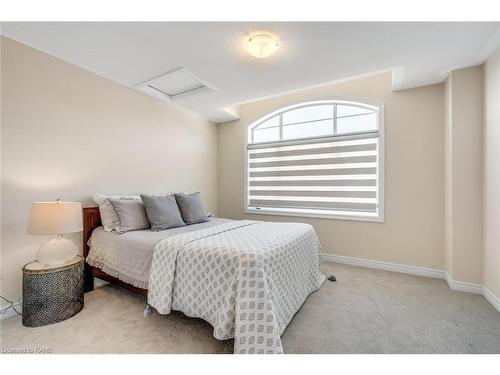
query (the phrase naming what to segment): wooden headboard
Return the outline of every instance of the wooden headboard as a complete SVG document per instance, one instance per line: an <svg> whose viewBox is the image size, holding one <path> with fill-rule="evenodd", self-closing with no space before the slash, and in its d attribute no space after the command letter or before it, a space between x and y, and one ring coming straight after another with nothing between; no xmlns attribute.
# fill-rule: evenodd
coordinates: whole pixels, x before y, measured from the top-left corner
<svg viewBox="0 0 500 375"><path fill-rule="evenodd" d="M102 225L101 221L100 212L98 207L88 207L83 209L83 257L86 258L90 249L87 243L89 240L94 229Z"/></svg>

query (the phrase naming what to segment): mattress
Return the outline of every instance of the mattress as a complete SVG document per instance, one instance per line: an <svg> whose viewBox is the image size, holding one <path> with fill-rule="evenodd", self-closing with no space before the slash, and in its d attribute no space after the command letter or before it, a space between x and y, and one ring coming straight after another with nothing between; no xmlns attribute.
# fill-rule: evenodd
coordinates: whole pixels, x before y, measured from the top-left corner
<svg viewBox="0 0 500 375"><path fill-rule="evenodd" d="M136 287L146 289L148 288L149 273L155 245L162 240L170 237L212 227L225 223L230 222L230 220L217 218L209 218L208 222L160 231L143 230L127 232L123 234L119 234L115 232L106 232L103 227L96 228L93 232L89 241L90 250L86 262L90 265L100 269L109 275L117 278Z"/></svg>

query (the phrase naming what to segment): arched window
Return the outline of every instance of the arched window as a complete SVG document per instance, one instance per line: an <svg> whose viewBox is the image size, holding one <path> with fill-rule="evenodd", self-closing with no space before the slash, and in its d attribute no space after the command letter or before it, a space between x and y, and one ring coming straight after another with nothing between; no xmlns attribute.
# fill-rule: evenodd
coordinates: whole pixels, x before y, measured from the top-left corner
<svg viewBox="0 0 500 375"><path fill-rule="evenodd" d="M245 211L251 213L265 213L270 214L383 221L383 105L359 101L337 100L322 100L294 105L269 114L257 121L248 128L246 157Z"/></svg>

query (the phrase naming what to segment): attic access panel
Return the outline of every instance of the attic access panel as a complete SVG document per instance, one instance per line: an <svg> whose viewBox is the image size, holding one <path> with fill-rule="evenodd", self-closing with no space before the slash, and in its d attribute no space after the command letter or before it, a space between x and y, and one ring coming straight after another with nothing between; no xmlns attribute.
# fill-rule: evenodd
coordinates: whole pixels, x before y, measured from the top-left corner
<svg viewBox="0 0 500 375"><path fill-rule="evenodd" d="M167 73L145 82L135 87L138 90L149 95L165 100L174 100L206 92L215 91L215 87L209 84L188 70L182 67L181 67Z"/></svg>

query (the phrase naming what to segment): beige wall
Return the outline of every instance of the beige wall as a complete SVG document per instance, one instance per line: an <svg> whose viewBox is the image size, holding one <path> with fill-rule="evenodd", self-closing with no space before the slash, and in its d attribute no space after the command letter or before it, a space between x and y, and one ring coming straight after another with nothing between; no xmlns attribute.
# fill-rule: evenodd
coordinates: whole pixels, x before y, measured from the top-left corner
<svg viewBox="0 0 500 375"><path fill-rule="evenodd" d="M484 224L484 260L483 264L484 270L484 285L497 296L500 297L500 47L489 60L485 63L484 74L485 78L484 82L485 94L484 119L484 167L483 171L484 175L484 214L483 218Z"/></svg>
<svg viewBox="0 0 500 375"><path fill-rule="evenodd" d="M396 92L391 91L391 75L387 73L346 82L308 89L282 96L241 105L239 109L241 120L218 126L219 144L219 214L225 217L283 221L300 221L313 224L320 238L324 252L340 255L440 269L444 267L444 85L440 84ZM385 103L386 156L385 165L385 223L377 223L262 215L247 215L243 213L243 195L244 135L247 127L262 116L279 108L302 101L318 98L332 98L339 97L364 98Z"/></svg>
<svg viewBox="0 0 500 375"><path fill-rule="evenodd" d="M453 280L481 284L483 263L482 256L482 191L483 187L482 178L482 148L483 140L482 136L483 118L483 66L469 68L452 71L449 76L446 83L446 89L445 154L445 223L446 241L445 258L446 270Z"/></svg>
<svg viewBox="0 0 500 375"><path fill-rule="evenodd" d="M157 100L117 84L8 39L2 37L2 70L1 103L2 137L1 141L2 171L2 212L1 241L2 251L1 294L17 301L21 296L21 266L35 258L38 246L46 239L25 234L30 208L32 201L61 199L79 201L92 206L91 195L96 192L123 193L188 191L200 190L208 209L217 212L217 135L216 126L178 107ZM81 235L70 236L80 245Z"/></svg>
<svg viewBox="0 0 500 375"><path fill-rule="evenodd" d="M445 208L444 217L445 221L444 225L445 247L445 270L451 275L453 266L452 227L452 175L452 160L451 156L452 136L452 84L451 79L448 78L445 82L445 113L444 136L445 143L444 148L445 156L444 160L445 164L445 194L444 198Z"/></svg>

